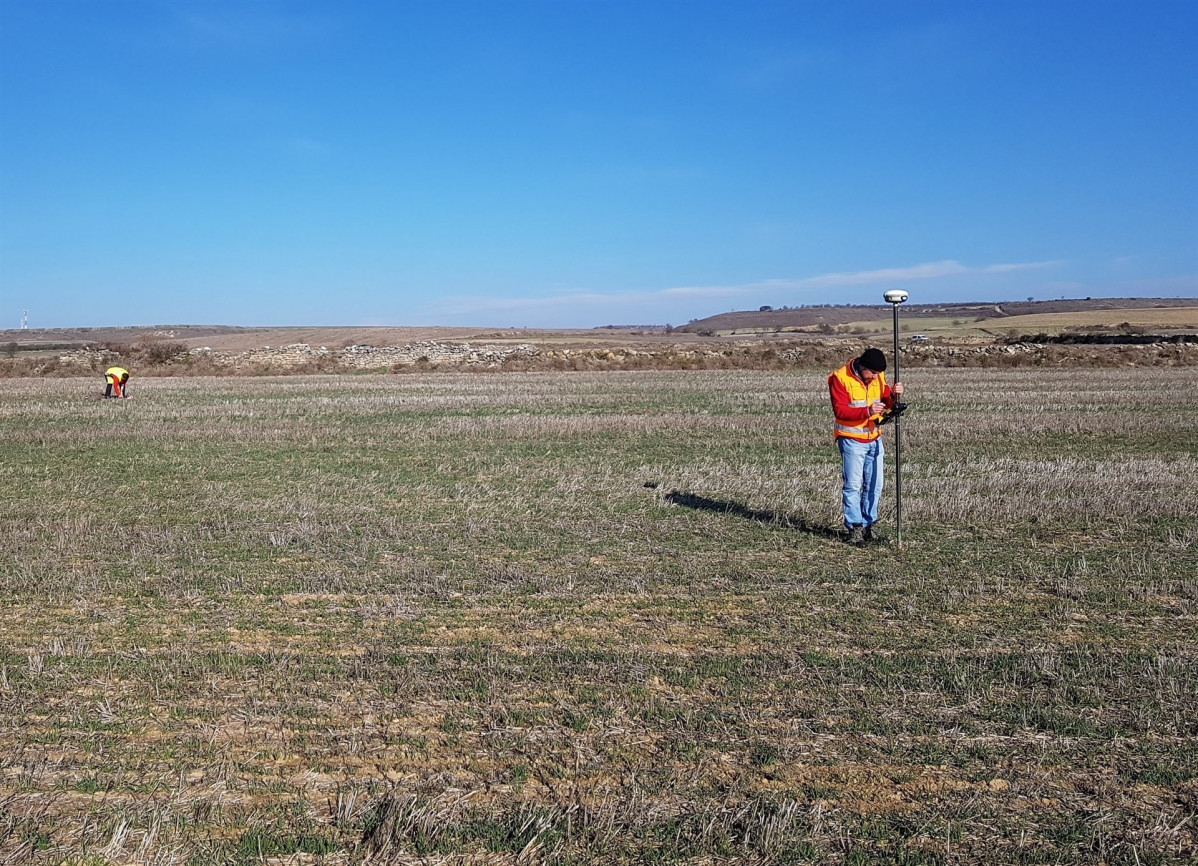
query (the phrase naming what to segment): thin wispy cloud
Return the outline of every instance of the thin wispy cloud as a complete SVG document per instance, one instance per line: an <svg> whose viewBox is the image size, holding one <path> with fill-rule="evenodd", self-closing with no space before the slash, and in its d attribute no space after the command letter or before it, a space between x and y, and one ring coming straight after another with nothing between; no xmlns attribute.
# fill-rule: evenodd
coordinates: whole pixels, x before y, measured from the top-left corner
<svg viewBox="0 0 1198 866"><path fill-rule="evenodd" d="M664 290L659 293L677 296L684 295L699 297L728 296L757 293L763 291L796 290L877 285L972 275L1000 274L1049 268L1062 264L1058 261L999 264L971 268L952 259L905 267L849 272L833 272L811 277L792 279L774 279L734 286L678 287Z"/></svg>
<svg viewBox="0 0 1198 866"><path fill-rule="evenodd" d="M623 307L650 306L666 301L724 299L751 296L774 295L786 291L797 292L827 289L876 286L957 277L991 275L1049 269L1063 263L1059 261L1007 263L970 267L953 259L910 266L851 272L835 272L803 278L767 280L735 285L709 286L681 286L649 291L604 293L583 290L540 297L506 298L468 298L446 299L438 311L453 315L482 312L527 311L580 307L592 308L618 305Z"/></svg>
<svg viewBox="0 0 1198 866"><path fill-rule="evenodd" d="M480 312L515 312L576 307L595 307L618 303L622 304L650 298L656 293L640 293L636 292L610 293L579 292L541 297L512 297L508 298L470 297L447 298L435 307L435 312L454 316Z"/></svg>
<svg viewBox="0 0 1198 866"><path fill-rule="evenodd" d="M1128 281L1122 284L1125 290L1121 293L1129 297L1165 297L1169 296L1188 297L1198 297L1198 273L1188 273L1154 278L1142 278Z"/></svg>
<svg viewBox="0 0 1198 866"><path fill-rule="evenodd" d="M782 52L772 52L766 56L760 57L731 73L729 77L734 84L751 89L761 89L794 85L815 74L835 61L835 53L828 48L806 48Z"/></svg>
<svg viewBox="0 0 1198 866"><path fill-rule="evenodd" d="M202 6L182 13L177 17L177 26L187 39L195 44L221 48L258 50L277 47L289 47L316 37L328 26L328 20L313 14L294 12L285 7L273 8L269 6L223 7Z"/></svg>
<svg viewBox="0 0 1198 866"><path fill-rule="evenodd" d="M1017 264L1007 264L993 265L979 270L979 273L1009 273L1018 271L1035 270L1057 267L1065 264L1064 260L1049 260L1051 261Z"/></svg>
<svg viewBox="0 0 1198 866"><path fill-rule="evenodd" d="M283 141L283 147L284 151L292 154L303 155L314 155L323 154L329 151L329 146L326 142L316 139L304 137L297 137Z"/></svg>
<svg viewBox="0 0 1198 866"><path fill-rule="evenodd" d="M880 269L869 271L834 273L793 281L771 281L779 285L791 284L797 288L808 287L879 284L888 282L936 279L977 274L998 274L1049 268L1059 265L1061 261L997 264L979 267L966 266L955 260L945 260L937 262L926 263L908 267Z"/></svg>

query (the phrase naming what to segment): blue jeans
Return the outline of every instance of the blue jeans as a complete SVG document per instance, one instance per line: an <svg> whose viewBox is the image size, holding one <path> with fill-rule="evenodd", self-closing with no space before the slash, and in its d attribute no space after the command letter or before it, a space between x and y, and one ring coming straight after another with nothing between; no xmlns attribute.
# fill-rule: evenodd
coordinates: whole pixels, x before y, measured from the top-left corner
<svg viewBox="0 0 1198 866"><path fill-rule="evenodd" d="M842 494L844 521L847 528L870 525L877 521L883 485L883 464L884 450L881 437L871 442L862 442L838 436L837 443L842 459L842 471L843 481Z"/></svg>

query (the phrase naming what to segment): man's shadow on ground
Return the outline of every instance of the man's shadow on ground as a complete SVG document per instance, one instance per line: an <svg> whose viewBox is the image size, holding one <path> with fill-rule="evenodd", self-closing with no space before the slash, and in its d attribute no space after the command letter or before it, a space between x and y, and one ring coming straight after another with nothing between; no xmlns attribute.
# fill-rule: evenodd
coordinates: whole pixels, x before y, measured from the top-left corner
<svg viewBox="0 0 1198 866"><path fill-rule="evenodd" d="M673 490L663 496L665 502L694 509L725 514L769 525L793 529L821 538L840 540L843 534L836 529L812 523L803 518L770 510L753 509L735 501L719 500L690 493Z"/></svg>

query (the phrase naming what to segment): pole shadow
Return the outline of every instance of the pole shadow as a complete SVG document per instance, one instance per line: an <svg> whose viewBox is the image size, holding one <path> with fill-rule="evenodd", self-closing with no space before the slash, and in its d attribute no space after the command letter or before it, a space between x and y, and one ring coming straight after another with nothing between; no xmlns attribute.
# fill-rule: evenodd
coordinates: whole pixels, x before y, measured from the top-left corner
<svg viewBox="0 0 1198 866"><path fill-rule="evenodd" d="M695 494L673 490L663 496L664 502L698 510L726 514L764 524L797 530L820 538L841 540L842 534L839 530L825 526L815 524L801 517L770 510L752 509L741 503L733 501L713 499Z"/></svg>

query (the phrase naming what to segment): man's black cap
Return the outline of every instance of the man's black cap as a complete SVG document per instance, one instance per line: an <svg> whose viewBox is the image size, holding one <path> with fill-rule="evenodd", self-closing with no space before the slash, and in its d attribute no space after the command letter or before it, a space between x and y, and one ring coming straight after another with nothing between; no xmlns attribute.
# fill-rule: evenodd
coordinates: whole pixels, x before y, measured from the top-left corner
<svg viewBox="0 0 1198 866"><path fill-rule="evenodd" d="M876 372L884 372L887 367L886 359L882 351L876 348L869 348L859 357L858 361L861 366Z"/></svg>

